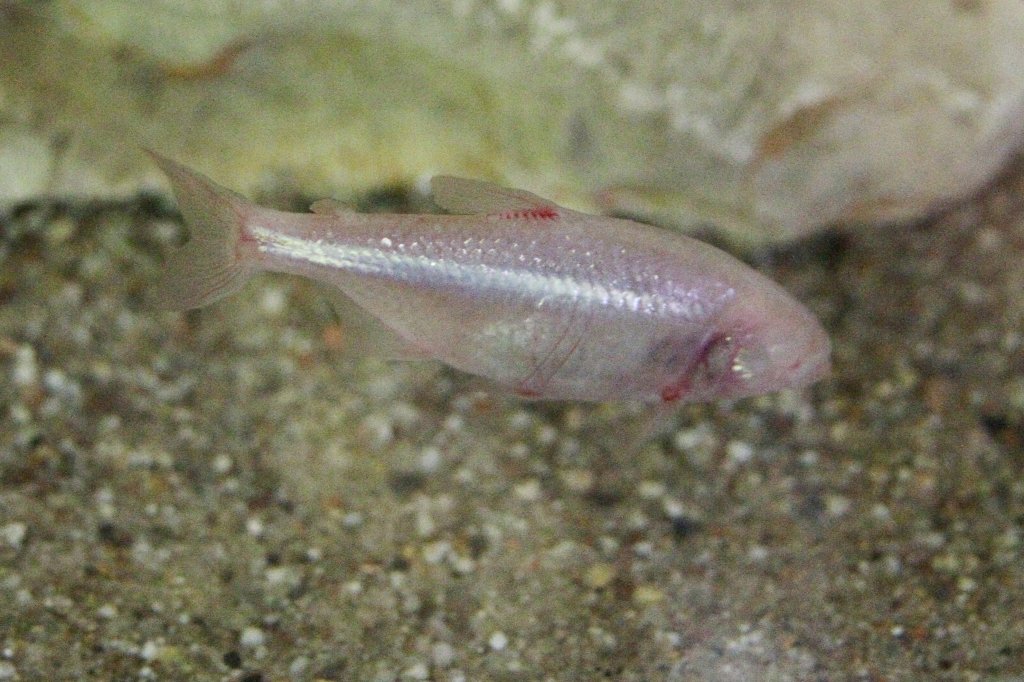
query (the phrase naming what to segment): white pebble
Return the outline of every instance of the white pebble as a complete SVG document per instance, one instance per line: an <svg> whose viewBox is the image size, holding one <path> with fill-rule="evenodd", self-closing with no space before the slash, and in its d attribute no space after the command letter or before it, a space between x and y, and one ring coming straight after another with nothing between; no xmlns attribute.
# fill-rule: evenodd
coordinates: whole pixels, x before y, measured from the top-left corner
<svg viewBox="0 0 1024 682"><path fill-rule="evenodd" d="M809 467L814 466L818 463L820 458L818 453L813 450L807 450L800 454L799 461L801 465Z"/></svg>
<svg viewBox="0 0 1024 682"><path fill-rule="evenodd" d="M514 431L523 431L527 429L533 421L533 418L529 412L523 411L518 411L509 416L508 422L509 428Z"/></svg>
<svg viewBox="0 0 1024 682"><path fill-rule="evenodd" d="M558 435L558 430L549 425L543 425L537 429L535 437L538 443L542 446L548 446L555 442Z"/></svg>
<svg viewBox="0 0 1024 682"><path fill-rule="evenodd" d="M291 566L274 566L267 568L264 572L264 576L268 585L274 585L297 586L301 581L301 574Z"/></svg>
<svg viewBox="0 0 1024 682"><path fill-rule="evenodd" d="M231 457L225 454L220 454L213 458L211 463L213 470L216 474L222 475L227 473L232 469L233 463Z"/></svg>
<svg viewBox="0 0 1024 682"><path fill-rule="evenodd" d="M419 467L422 472L427 474L436 472L442 462L442 454L440 449L435 446L428 446L421 450L419 458Z"/></svg>
<svg viewBox="0 0 1024 682"><path fill-rule="evenodd" d="M754 449L752 445L744 441L732 440L726 446L726 454L731 464L736 465L741 465L750 461L753 457L754 453Z"/></svg>
<svg viewBox="0 0 1024 682"><path fill-rule="evenodd" d="M20 549L27 533L27 524L20 522L12 522L0 527L0 535L7 544L15 549Z"/></svg>
<svg viewBox="0 0 1024 682"><path fill-rule="evenodd" d="M303 676L309 667L311 662L309 658L305 656L296 657L289 666L289 675L293 678L297 678Z"/></svg>
<svg viewBox="0 0 1024 682"><path fill-rule="evenodd" d="M261 646L265 643L265 635L261 629L251 626L245 628L240 635L240 645L247 648L253 648Z"/></svg>
<svg viewBox="0 0 1024 682"><path fill-rule="evenodd" d="M260 306L264 314L268 316L278 316L285 310L287 303L287 298L285 294L281 289L274 287L267 287L262 290L262 295L260 298Z"/></svg>
<svg viewBox="0 0 1024 682"><path fill-rule="evenodd" d="M432 659L435 665L441 668L447 668L454 661L455 655L455 651L451 644L444 642L436 642L432 648Z"/></svg>
<svg viewBox="0 0 1024 682"><path fill-rule="evenodd" d="M460 575L466 575L474 571L477 563L470 557L457 556L452 559L450 563L453 571Z"/></svg>
<svg viewBox="0 0 1024 682"><path fill-rule="evenodd" d="M850 509L852 505L851 500L847 497L835 494L826 495L825 502L826 510L829 516L836 517L844 516Z"/></svg>
<svg viewBox="0 0 1024 682"><path fill-rule="evenodd" d="M542 490L539 480L532 478L516 485L513 490L516 497L525 502L534 502L540 499Z"/></svg>
<svg viewBox="0 0 1024 682"><path fill-rule="evenodd" d="M265 530L265 527L262 521L256 517L250 517L246 522L246 528L248 533L254 537L258 537L262 536Z"/></svg>
<svg viewBox="0 0 1024 682"><path fill-rule="evenodd" d="M146 661L152 661L159 655L160 647L154 640L147 640L140 649L139 656Z"/></svg>
<svg viewBox="0 0 1024 682"><path fill-rule="evenodd" d="M892 514L889 508L884 503L876 503L871 510L871 516L876 520L882 522L887 522L892 520Z"/></svg>
<svg viewBox="0 0 1024 682"><path fill-rule="evenodd" d="M748 557L749 561L757 563L765 561L769 556L769 552L768 548L762 545L752 545L748 551Z"/></svg>
<svg viewBox="0 0 1024 682"><path fill-rule="evenodd" d="M445 418L441 427L446 431L456 433L460 432L464 429L465 421L461 416L453 414Z"/></svg>
<svg viewBox="0 0 1024 682"><path fill-rule="evenodd" d="M366 416L363 420L361 426L362 431L370 441L371 448L381 448L389 443L394 438L394 429L391 420L385 415L378 413L373 413Z"/></svg>
<svg viewBox="0 0 1024 682"><path fill-rule="evenodd" d="M508 646L508 637L502 631L497 631L491 635L488 641L489 647L494 651L502 651Z"/></svg>
<svg viewBox="0 0 1024 682"><path fill-rule="evenodd" d="M34 386L38 381L38 367L36 361L36 355L33 347L28 345L21 345L16 350L14 354L14 362L12 376L12 380L15 385L23 387Z"/></svg>
<svg viewBox="0 0 1024 682"><path fill-rule="evenodd" d="M414 680L425 680L429 679L429 670L426 664L421 662L416 664L405 670L402 674L403 678Z"/></svg>
<svg viewBox="0 0 1024 682"><path fill-rule="evenodd" d="M4 661L5 662L0 662L0 680L14 680L18 678L18 672L16 668L12 663Z"/></svg>
<svg viewBox="0 0 1024 682"><path fill-rule="evenodd" d="M645 499L655 499L664 495L666 491L666 487L665 484L659 481L650 480L640 481L637 490L639 496Z"/></svg>
<svg viewBox="0 0 1024 682"><path fill-rule="evenodd" d="M428 563L434 565L438 564L446 558L451 552L451 546L449 542L442 540L426 544L423 548L422 552L424 560Z"/></svg>

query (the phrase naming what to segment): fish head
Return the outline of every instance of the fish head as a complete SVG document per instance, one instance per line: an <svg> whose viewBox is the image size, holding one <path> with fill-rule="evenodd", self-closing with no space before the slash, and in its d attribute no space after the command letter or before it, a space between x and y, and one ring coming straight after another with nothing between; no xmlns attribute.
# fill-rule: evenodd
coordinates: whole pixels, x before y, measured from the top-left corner
<svg viewBox="0 0 1024 682"><path fill-rule="evenodd" d="M739 296L723 310L699 351L691 393L691 398L706 399L739 398L806 386L826 376L830 370L830 340L823 327L811 312L778 286L770 283L751 296Z"/></svg>

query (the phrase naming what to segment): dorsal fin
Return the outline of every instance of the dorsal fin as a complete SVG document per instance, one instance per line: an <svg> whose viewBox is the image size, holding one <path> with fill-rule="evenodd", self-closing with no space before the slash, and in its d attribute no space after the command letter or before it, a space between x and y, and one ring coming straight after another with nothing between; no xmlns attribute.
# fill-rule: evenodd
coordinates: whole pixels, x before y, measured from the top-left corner
<svg viewBox="0 0 1024 682"><path fill-rule="evenodd" d="M326 198L315 201L311 204L310 209L313 213L323 215L344 215L356 212L354 208L340 201L330 198Z"/></svg>
<svg viewBox="0 0 1024 682"><path fill-rule="evenodd" d="M443 209L456 214L488 214L508 212L525 212L536 211L550 217L556 216L560 208L555 203L524 190L507 188L488 182L442 175L433 177L431 184L434 202Z"/></svg>

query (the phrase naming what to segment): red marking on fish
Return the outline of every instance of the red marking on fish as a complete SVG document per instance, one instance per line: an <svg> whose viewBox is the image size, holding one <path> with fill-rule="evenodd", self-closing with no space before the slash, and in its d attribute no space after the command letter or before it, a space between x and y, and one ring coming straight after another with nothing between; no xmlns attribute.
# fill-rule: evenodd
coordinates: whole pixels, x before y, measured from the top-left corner
<svg viewBox="0 0 1024 682"><path fill-rule="evenodd" d="M511 220L521 219L522 220L550 220L557 219L559 215L558 211L552 207L543 206L541 207L509 211L499 214L501 218Z"/></svg>

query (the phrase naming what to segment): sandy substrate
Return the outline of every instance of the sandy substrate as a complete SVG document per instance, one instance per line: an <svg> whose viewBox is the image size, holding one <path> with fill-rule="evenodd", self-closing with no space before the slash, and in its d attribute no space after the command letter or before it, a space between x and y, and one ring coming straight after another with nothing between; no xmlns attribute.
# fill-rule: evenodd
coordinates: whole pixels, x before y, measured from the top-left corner
<svg viewBox="0 0 1024 682"><path fill-rule="evenodd" d="M673 432L629 454L616 438L639 418L620 407L530 404L477 394L456 375L427 365L341 362L334 348L344 330L314 285L291 278L260 277L235 298L190 314L152 313L143 303L164 246L179 234L175 215L157 200L110 206L24 207L2 224L0 264L0 680L73 679L382 680L1007 679L1024 672L1024 171L1020 165L979 198L920 225L820 238L765 257L759 265L820 314L835 339L835 374L808 392L681 409Z"/></svg>

